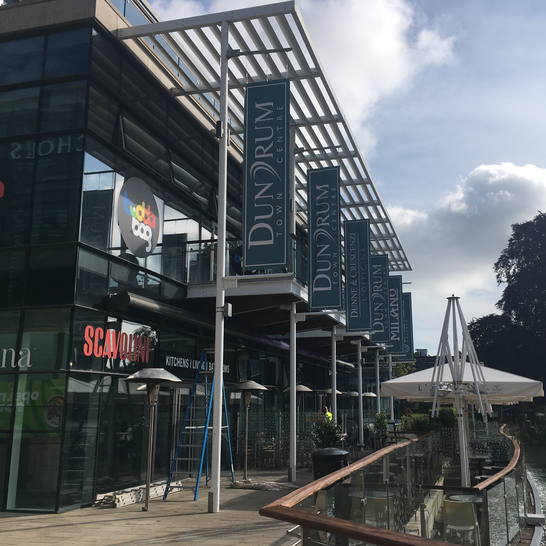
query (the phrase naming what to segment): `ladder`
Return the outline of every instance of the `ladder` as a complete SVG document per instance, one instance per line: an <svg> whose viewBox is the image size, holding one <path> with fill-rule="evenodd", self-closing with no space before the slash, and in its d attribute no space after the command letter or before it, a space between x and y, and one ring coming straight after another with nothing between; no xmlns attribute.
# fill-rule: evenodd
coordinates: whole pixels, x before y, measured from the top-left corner
<svg viewBox="0 0 546 546"><path fill-rule="evenodd" d="M180 480L195 478L194 495L194 500L198 499L200 483L204 468L207 486L209 481L208 464L208 435L214 389L214 379L208 366L206 350L203 350L191 392L188 404L171 465L170 471L163 496L164 501L170 491L184 488ZM232 481L234 481L234 471L225 389L223 385L223 401L226 426L228 443ZM176 484L171 483L176 476Z"/></svg>

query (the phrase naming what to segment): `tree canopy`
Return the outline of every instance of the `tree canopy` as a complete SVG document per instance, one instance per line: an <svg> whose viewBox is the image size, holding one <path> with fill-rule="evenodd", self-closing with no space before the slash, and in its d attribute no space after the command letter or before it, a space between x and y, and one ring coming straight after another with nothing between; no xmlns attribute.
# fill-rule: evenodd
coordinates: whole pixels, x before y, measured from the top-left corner
<svg viewBox="0 0 546 546"><path fill-rule="evenodd" d="M469 325L469 331L479 357L488 366L540 380L546 383L546 369L544 365L546 345L546 214L539 212L535 218L529 221L512 225L512 233L507 246L493 266L499 285L505 284L501 299L495 304L502 313L498 315L492 314L473 320Z"/></svg>
<svg viewBox="0 0 546 546"><path fill-rule="evenodd" d="M509 317L512 323L519 325L541 337L546 336L546 214L540 212L533 220L512 225L512 235L509 240L508 245L502 252L494 267L498 284L506 284L501 298L497 303L497 308L501 310L503 314Z"/></svg>

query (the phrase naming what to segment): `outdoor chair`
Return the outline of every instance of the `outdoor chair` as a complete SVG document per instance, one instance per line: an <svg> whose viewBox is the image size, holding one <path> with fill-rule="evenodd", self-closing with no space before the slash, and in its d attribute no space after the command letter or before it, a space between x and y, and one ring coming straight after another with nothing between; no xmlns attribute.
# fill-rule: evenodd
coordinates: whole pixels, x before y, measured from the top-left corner
<svg viewBox="0 0 546 546"><path fill-rule="evenodd" d="M464 502L444 500L444 540L447 541L447 534L454 530L456 535L462 539L462 544L467 543L471 544L475 543L479 546L480 542L480 537L479 528L477 522L475 508L473 502Z"/></svg>

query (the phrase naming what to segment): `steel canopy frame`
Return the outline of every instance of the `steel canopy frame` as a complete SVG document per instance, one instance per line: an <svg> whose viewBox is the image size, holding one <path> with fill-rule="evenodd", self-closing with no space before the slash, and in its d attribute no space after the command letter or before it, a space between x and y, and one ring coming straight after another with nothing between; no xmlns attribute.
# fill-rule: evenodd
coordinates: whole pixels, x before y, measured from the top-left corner
<svg viewBox="0 0 546 546"><path fill-rule="evenodd" d="M228 111L231 154L241 157L244 146L244 90L247 83L285 78L291 79L291 127L294 135L295 173L295 214L302 227L307 227L307 193L306 174L308 169L339 165L341 174L341 220L370 219L372 252L388 255L390 271L410 271L411 266L359 151L353 135L315 51L295 1L267 5L158 23L148 6L143 9L151 24L118 29L115 34L118 39L135 41L143 52L172 82L171 92L182 99L193 100L209 118L212 127L220 120L221 54L221 22L229 22ZM291 48L291 50L263 53L264 50ZM228 215L235 224L240 222L229 210ZM263 52L242 56L236 53Z"/></svg>

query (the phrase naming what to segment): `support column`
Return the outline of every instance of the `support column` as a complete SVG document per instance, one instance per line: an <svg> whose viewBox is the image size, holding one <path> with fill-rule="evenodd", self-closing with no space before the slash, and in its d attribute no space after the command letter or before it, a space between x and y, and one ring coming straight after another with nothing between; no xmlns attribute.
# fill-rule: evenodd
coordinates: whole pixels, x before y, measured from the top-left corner
<svg viewBox="0 0 546 546"><path fill-rule="evenodd" d="M214 362L214 377L211 467L211 488L208 499L208 513L219 513L220 505L220 486L223 388L224 322L225 289L224 282L226 255L226 208L227 186L227 147L229 135L228 124L228 46L229 30L227 21L222 21L221 28L221 78L220 101L220 119L222 131L220 140L219 157L218 204L218 230L217 253L216 300Z"/></svg>
<svg viewBox="0 0 546 546"><path fill-rule="evenodd" d="M377 404L376 409L377 407L377 413L380 413L381 409L381 403L380 398L381 394L380 389L380 382L379 359L379 349L375 350L375 360L376 382L376 386Z"/></svg>
<svg viewBox="0 0 546 546"><path fill-rule="evenodd" d="M393 423L395 418L394 415L394 397L390 396L390 418ZM390 381L393 377L392 376L392 355L388 355L389 378Z"/></svg>
<svg viewBox="0 0 546 546"><path fill-rule="evenodd" d="M359 438L359 444L361 447L364 443L363 422L363 395L362 387L363 389L362 380L362 349L361 340L358 341L357 356L357 362L358 384L358 416Z"/></svg>
<svg viewBox="0 0 546 546"><path fill-rule="evenodd" d="M297 464L296 455L296 436L297 432L296 413L296 342L296 302L291 303L290 316L290 390L289 394L290 400L290 423L289 446L289 464L288 481L292 482L296 481L296 468Z"/></svg>
<svg viewBox="0 0 546 546"><path fill-rule="evenodd" d="M332 326L331 343L331 387L332 391L331 398L331 409L333 420L337 424L337 367L336 359L337 361L336 340L336 326Z"/></svg>

